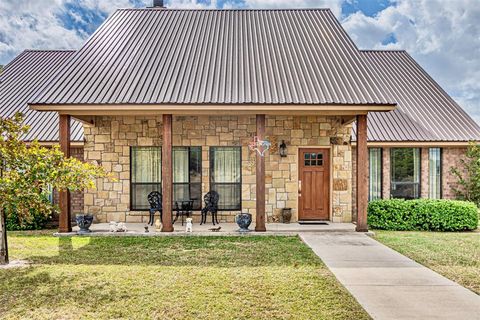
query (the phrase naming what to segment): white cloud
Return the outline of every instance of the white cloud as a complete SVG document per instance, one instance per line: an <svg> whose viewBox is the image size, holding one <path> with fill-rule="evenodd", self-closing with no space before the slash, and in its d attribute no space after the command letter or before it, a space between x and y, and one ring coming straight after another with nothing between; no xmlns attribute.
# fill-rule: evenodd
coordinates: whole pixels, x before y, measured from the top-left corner
<svg viewBox="0 0 480 320"><path fill-rule="evenodd" d="M167 2L165 2L168 8L174 8L195 9L213 9L217 7L217 1L215 0L210 0L208 3L199 1L200 0L171 0Z"/></svg>
<svg viewBox="0 0 480 320"><path fill-rule="evenodd" d="M83 40L75 31L67 29L60 24L56 16L60 11L63 0L45 0L39 1L31 0L27 1L5 0L0 0L0 62L7 62L22 50L27 49L52 49L77 48L82 44Z"/></svg>
<svg viewBox="0 0 480 320"><path fill-rule="evenodd" d="M480 123L480 29L479 25L480 9L477 0L470 1L466 0L451 1L431 0L399 0L396 4L380 12L374 17L368 17L358 12L345 18L342 24L360 48L370 49L389 48L398 48L407 50L447 92L448 92ZM382 42L388 35L393 33L398 42L384 46Z"/></svg>
<svg viewBox="0 0 480 320"><path fill-rule="evenodd" d="M89 35L79 30L70 30L60 21L59 17L66 12L66 4L73 4L95 13L101 12L106 15L111 14L116 8L122 8L133 7L129 0L24 0L20 1L16 0L0 0L0 64L5 64L22 51L26 49L75 49L80 47ZM85 23L83 16L75 12L69 11L69 16L77 22L81 22ZM141 0L145 4L152 2L149 0Z"/></svg>
<svg viewBox="0 0 480 320"><path fill-rule="evenodd" d="M347 0L165 0L166 6L174 8L214 8L220 6L227 8L241 7L252 8L330 8L335 15L342 20L343 25L359 47L371 49L387 48L405 49L471 114L480 122L480 27L479 23L480 7L477 0L392 0L392 5L381 11L373 18L358 12L346 17L342 15L341 9L343 1L354 1ZM93 12L100 12L107 16L118 8L132 7L134 1L143 6L150 6L153 0L0 0L0 64L5 64L24 49L50 49L79 48L88 36L83 30L69 30L57 17L66 11L65 4L75 4ZM69 11L70 18L84 24L89 22L84 16ZM397 43L382 44L392 33L397 38Z"/></svg>
<svg viewBox="0 0 480 320"><path fill-rule="evenodd" d="M246 7L251 8L330 8L335 15L335 16L340 17L341 15L341 8L342 0L244 0Z"/></svg>

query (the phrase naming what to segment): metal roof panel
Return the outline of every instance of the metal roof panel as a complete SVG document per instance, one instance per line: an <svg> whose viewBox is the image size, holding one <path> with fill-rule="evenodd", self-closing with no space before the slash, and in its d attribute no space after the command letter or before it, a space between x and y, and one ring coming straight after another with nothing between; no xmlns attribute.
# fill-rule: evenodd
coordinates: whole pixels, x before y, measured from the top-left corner
<svg viewBox="0 0 480 320"><path fill-rule="evenodd" d="M26 141L31 141L36 139L40 141L58 141L58 116L56 112L40 112L32 110L28 107L27 103L37 91L42 84L46 81L64 64L72 57L75 51L65 50L26 50L6 65L3 72L0 76L0 113L1 117L12 117L15 113L20 112L25 116L24 123L30 126L30 130L23 139ZM71 139L75 142L83 142L83 127L81 123L72 119L71 128Z"/></svg>
<svg viewBox="0 0 480 320"><path fill-rule="evenodd" d="M367 67L358 50L329 9L264 10L119 9L109 18L50 82L42 88L40 95L32 101L36 104L256 104L394 104Z"/></svg>

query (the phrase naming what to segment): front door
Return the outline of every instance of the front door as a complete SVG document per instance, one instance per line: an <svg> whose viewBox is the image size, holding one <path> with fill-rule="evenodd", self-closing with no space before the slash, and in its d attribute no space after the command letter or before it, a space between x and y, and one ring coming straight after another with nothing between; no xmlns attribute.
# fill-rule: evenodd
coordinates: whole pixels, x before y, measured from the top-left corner
<svg viewBox="0 0 480 320"><path fill-rule="evenodd" d="M304 149L299 149L299 187L298 193L299 213L299 220L329 220L330 189L329 187L330 175L330 150L322 148L306 148Z"/></svg>

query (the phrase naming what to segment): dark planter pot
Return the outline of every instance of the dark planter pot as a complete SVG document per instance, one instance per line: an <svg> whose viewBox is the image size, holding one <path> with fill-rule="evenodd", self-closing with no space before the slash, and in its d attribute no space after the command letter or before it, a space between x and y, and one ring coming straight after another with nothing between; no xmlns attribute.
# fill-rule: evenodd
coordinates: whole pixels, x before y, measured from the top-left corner
<svg viewBox="0 0 480 320"><path fill-rule="evenodd" d="M250 225L252 221L252 215L249 213L241 213L236 216L236 222L240 229L237 231L244 232L249 232L250 230L248 228Z"/></svg>
<svg viewBox="0 0 480 320"><path fill-rule="evenodd" d="M86 234L92 232L89 229L93 222L93 215L88 215L78 214L80 215L76 215L76 222L80 229L77 233L80 234Z"/></svg>
<svg viewBox="0 0 480 320"><path fill-rule="evenodd" d="M283 223L290 223L292 214L292 209L290 208L283 208L282 211L282 217Z"/></svg>

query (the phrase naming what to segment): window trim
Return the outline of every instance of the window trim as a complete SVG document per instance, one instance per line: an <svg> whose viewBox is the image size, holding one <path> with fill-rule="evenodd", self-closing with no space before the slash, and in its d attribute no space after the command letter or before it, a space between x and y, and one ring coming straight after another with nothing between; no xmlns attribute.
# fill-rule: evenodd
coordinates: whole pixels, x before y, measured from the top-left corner
<svg viewBox="0 0 480 320"><path fill-rule="evenodd" d="M373 149L380 149L380 188L379 193L380 191L380 197L377 199L370 200L370 184L369 187L369 192L368 196L369 202L372 201L383 199L383 194L384 188L383 183L384 185L384 176L383 172L384 158L383 160L384 152L384 148L378 147L370 147L369 149L368 147L369 153L369 160L368 158L369 164L369 170L370 168L370 150ZM369 184L370 182L370 169L369 171Z"/></svg>
<svg viewBox="0 0 480 320"><path fill-rule="evenodd" d="M443 156L444 152L442 147L429 147L428 150L429 157L428 158L428 184L428 190L429 192L428 197L429 199L431 194L430 175L430 150L433 149L439 149L440 153L439 155L440 165L440 178L439 180L440 184L439 197L438 199L443 199L443 165L444 161ZM430 198L432 199L436 199L438 198Z"/></svg>
<svg viewBox="0 0 480 320"><path fill-rule="evenodd" d="M418 197L414 199L420 199L422 196L422 148L416 147L396 147L394 148L390 148L390 198L393 199L400 199L398 198L394 198L392 195L393 187L394 179L393 181L394 175L393 173L394 167L392 164L392 157L394 150L399 149L414 149L418 150L418 156L419 154L418 161L418 168L419 176L418 174L419 179L418 183L412 182L396 182L397 185L401 185L418 184Z"/></svg>
<svg viewBox="0 0 480 320"><path fill-rule="evenodd" d="M242 187L243 183L242 160L242 146L220 146L216 145L218 146L209 146L209 191L212 191L212 186L213 184L226 185L236 185L238 184L240 188L239 197L239 208L221 209L219 207L218 211L242 211ZM236 148L240 150L239 156L240 156L239 163L240 161L240 180L239 182L231 183L216 183L212 181L213 163L213 150L216 148Z"/></svg>

